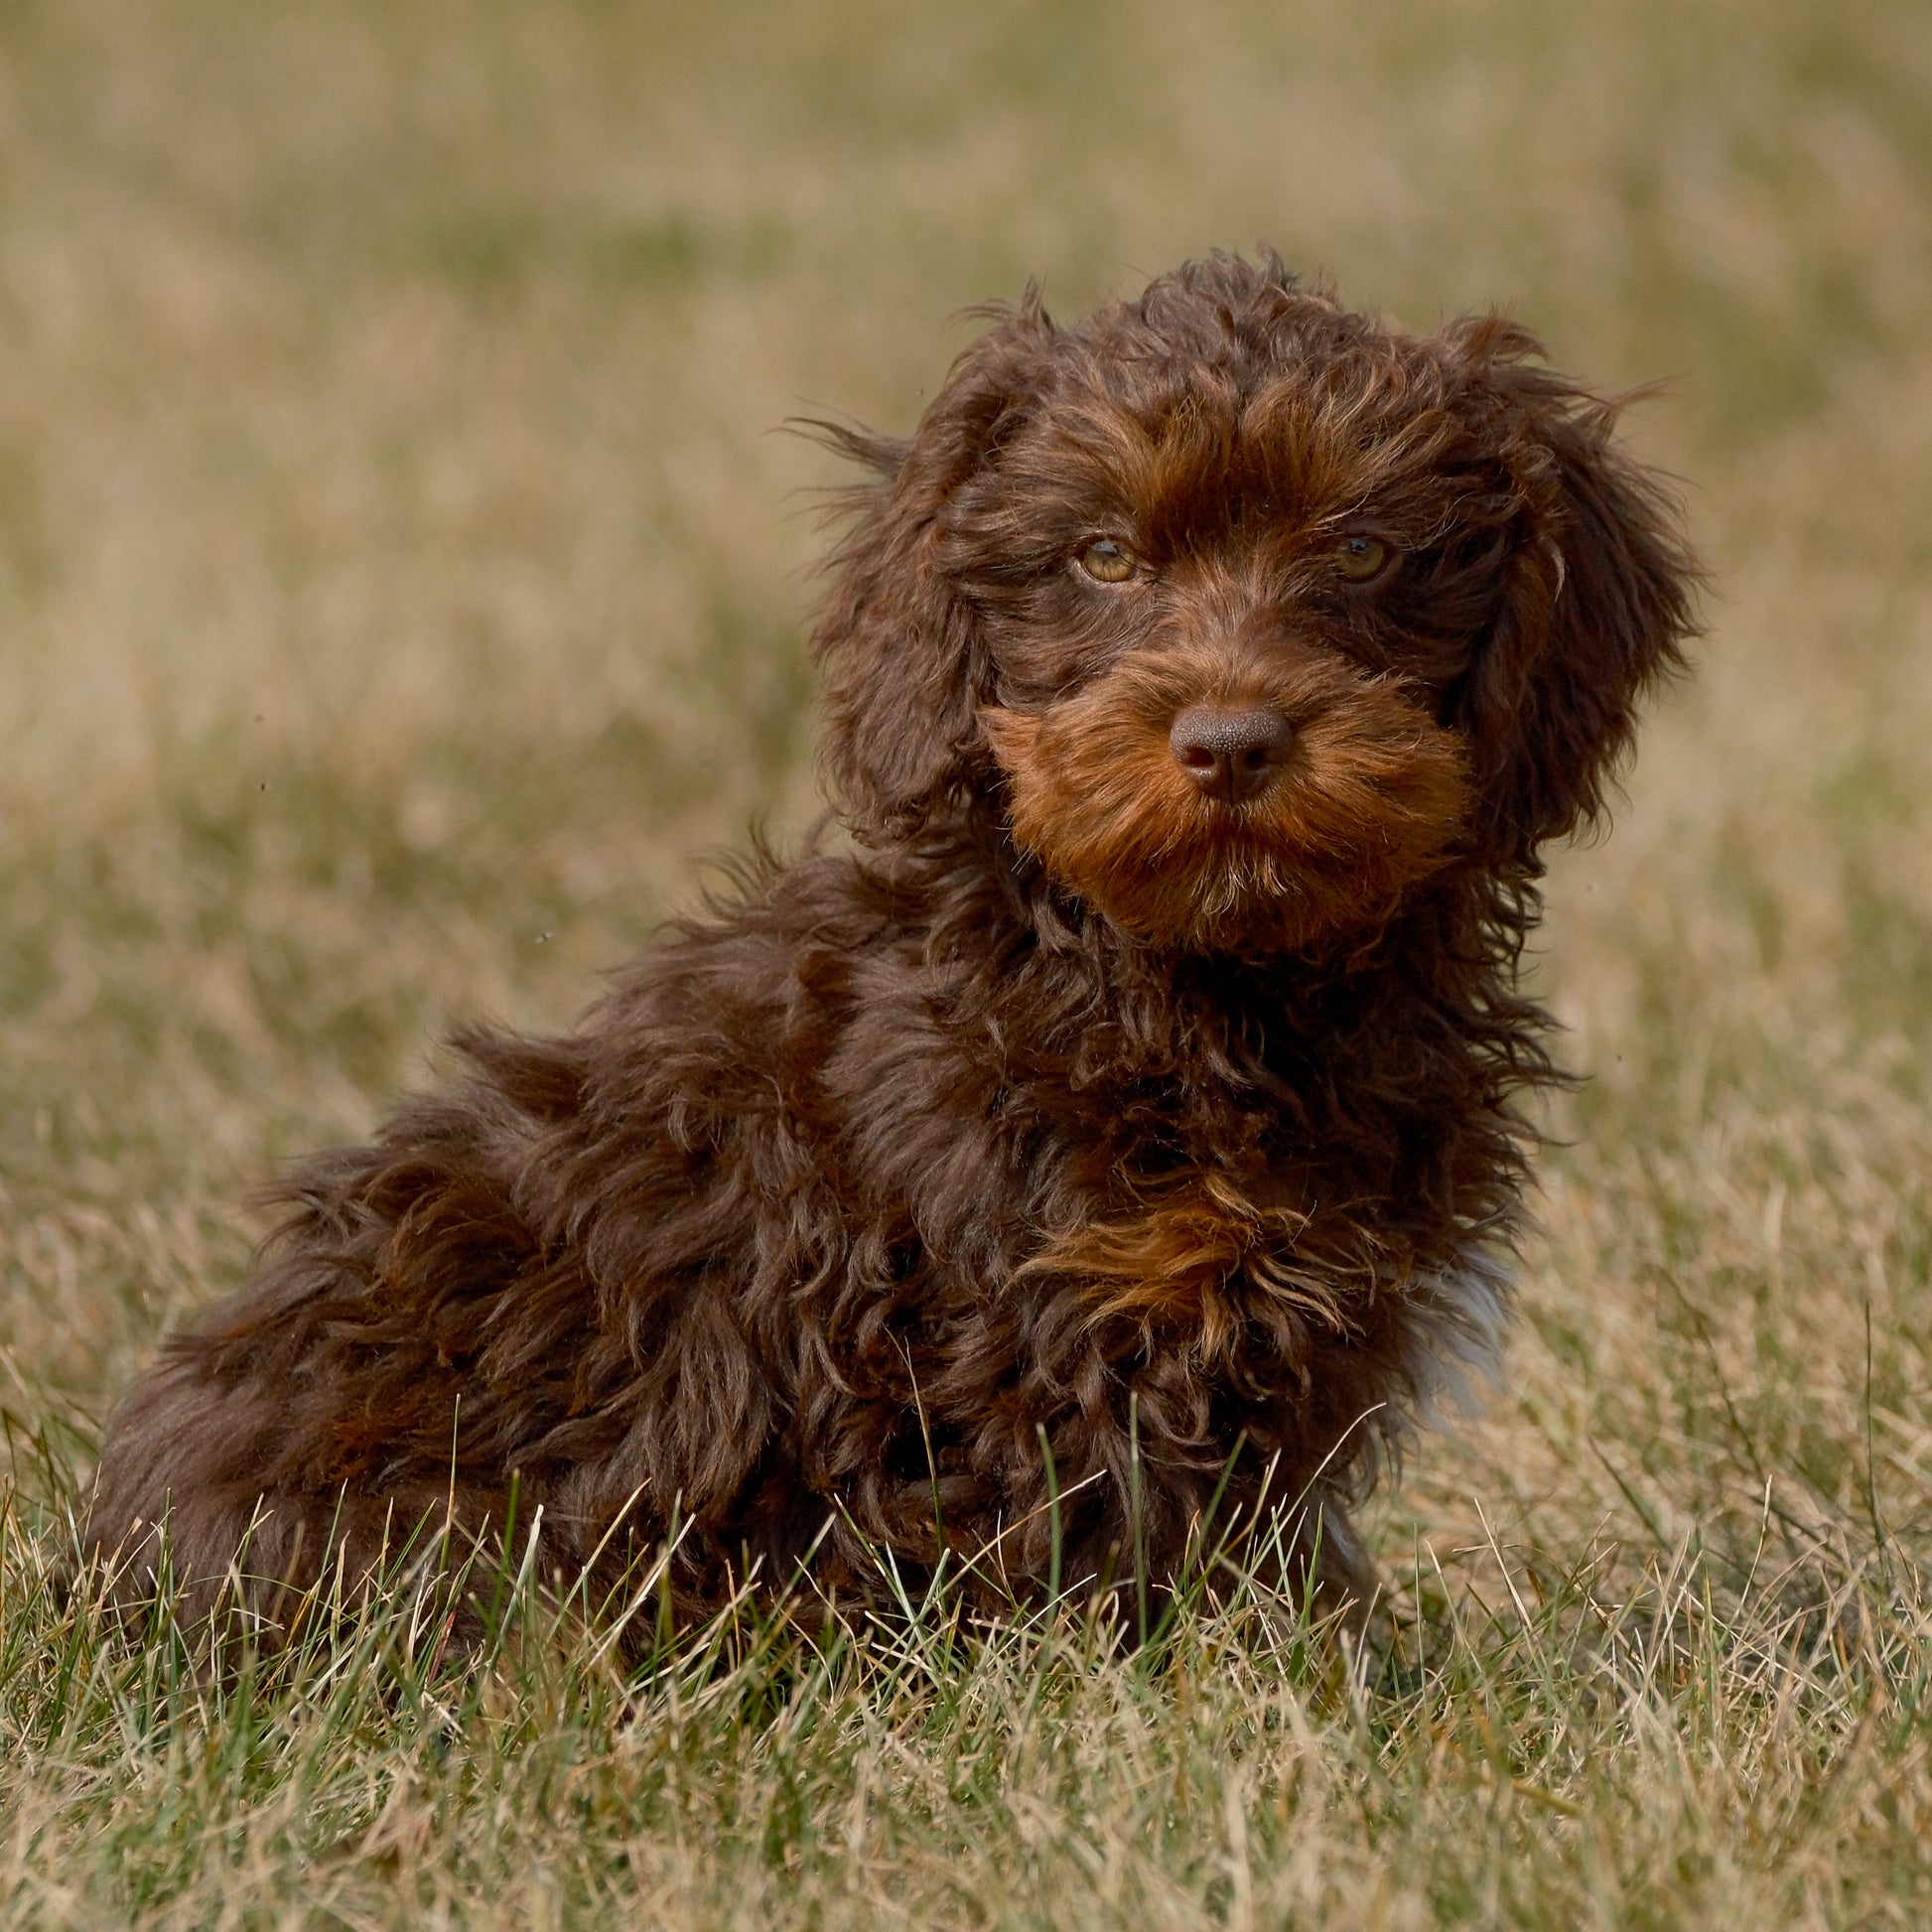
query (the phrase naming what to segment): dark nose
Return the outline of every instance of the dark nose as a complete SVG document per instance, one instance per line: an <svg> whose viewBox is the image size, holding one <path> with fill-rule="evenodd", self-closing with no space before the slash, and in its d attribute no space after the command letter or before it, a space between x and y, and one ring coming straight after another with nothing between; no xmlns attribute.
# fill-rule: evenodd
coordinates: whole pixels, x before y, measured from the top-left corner
<svg viewBox="0 0 1932 1932"><path fill-rule="evenodd" d="M1229 709L1201 704L1182 711L1173 721L1169 740L1173 757L1203 792L1231 805L1256 798L1272 784L1284 766L1294 744L1295 728L1281 712L1268 708Z"/></svg>

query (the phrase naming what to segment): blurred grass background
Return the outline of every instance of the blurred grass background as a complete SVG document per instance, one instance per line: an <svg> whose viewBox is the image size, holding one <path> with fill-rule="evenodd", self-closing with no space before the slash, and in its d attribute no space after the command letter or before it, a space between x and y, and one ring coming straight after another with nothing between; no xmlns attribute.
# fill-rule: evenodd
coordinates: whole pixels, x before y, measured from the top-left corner
<svg viewBox="0 0 1932 1932"><path fill-rule="evenodd" d="M1932 11L1916 0L749 0L717 13L612 0L8 0L0 7L0 1397L19 1456L0 1572L0 1899L25 1923L1924 1923L1932 1786L1910 1684L1924 1654L1919 1580L1932 1562ZM32 1587L110 1395L170 1321L236 1280L256 1228L239 1204L282 1159L370 1125L452 1017L566 1024L596 977L688 901L705 852L815 811L804 649L823 454L770 432L801 409L904 428L965 338L955 312L1033 276L1067 311L1209 248L1266 240L1417 329L1500 303L1611 390L1666 379L1628 421L1645 456L1684 478L1696 537L1716 572L1697 679L1658 708L1607 843L1562 856L1539 973L1593 1083L1556 1121L1508 1384L1481 1422L1427 1447L1379 1508L1419 1683L1466 1644L1464 1693L1417 1732L1341 1705L1263 1748L1235 1702L1147 1719L1178 1794L1190 1778L1224 1781L1151 1839L1126 1800L1108 1810L1116 1758L1069 1747L1093 1817L1023 1768L954 1839L929 1795L875 1798L894 1851L852 1851L867 1780L913 1748L887 1698L850 1686L836 1751L789 1838L738 1817L702 1776L667 1812L612 1797L594 1819L510 1808L515 1720L422 1817L319 1850L301 1837L302 1801L268 1775L271 1803L182 1743L220 1715L48 1730L37 1657L61 1613ZM1588 1602L1644 1600L1669 1643L1635 1707L1570 1653L1531 1777L1492 1697L1498 1646ZM332 1772L366 1785L367 1824L447 1773L383 1734ZM136 1882L126 1846L182 1838L178 1861ZM194 1829L156 1824L158 1793L188 1778ZM551 1715L586 1765L613 1735Z"/></svg>

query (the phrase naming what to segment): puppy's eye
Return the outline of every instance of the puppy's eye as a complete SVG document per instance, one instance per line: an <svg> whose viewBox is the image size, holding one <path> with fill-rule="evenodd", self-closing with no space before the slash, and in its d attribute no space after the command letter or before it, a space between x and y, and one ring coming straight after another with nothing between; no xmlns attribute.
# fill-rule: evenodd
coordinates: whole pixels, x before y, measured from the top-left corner
<svg viewBox="0 0 1932 1932"><path fill-rule="evenodd" d="M1079 554L1078 564L1088 576L1102 583L1115 584L1126 582L1137 574L1140 561L1129 548L1115 539L1101 538L1087 545Z"/></svg>
<svg viewBox="0 0 1932 1932"><path fill-rule="evenodd" d="M1353 583L1366 583L1381 575L1390 563L1393 553L1388 545L1376 538L1359 534L1344 537L1335 547L1334 556L1339 575Z"/></svg>

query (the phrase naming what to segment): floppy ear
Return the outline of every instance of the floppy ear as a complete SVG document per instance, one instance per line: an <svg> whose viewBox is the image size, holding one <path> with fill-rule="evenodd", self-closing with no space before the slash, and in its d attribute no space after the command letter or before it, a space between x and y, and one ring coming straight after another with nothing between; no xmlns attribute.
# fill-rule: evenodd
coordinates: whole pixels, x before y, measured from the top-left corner
<svg viewBox="0 0 1932 1932"><path fill-rule="evenodd" d="M1504 462L1520 502L1519 531L1500 616L1465 683L1458 720L1470 734L1486 820L1479 828L1485 857L1501 869L1536 876L1538 846L1593 822L1634 730L1637 704L1649 690L1683 667L1682 642L1697 629L1692 602L1701 572L1680 530L1681 509L1665 483L1612 444L1617 407L1525 358L1542 354L1534 339L1512 324L1486 317L1450 333L1451 347L1476 367L1501 411Z"/></svg>
<svg viewBox="0 0 1932 1932"><path fill-rule="evenodd" d="M971 774L989 677L976 617L938 567L937 551L952 493L984 464L1028 400L1029 374L1055 330L1032 286L1021 303L961 353L909 439L880 438L834 425L814 424L824 441L876 471L881 481L854 490L848 501L859 519L833 562L834 580L814 632L814 649L824 675L822 759L854 830L862 838L890 837L921 818Z"/></svg>

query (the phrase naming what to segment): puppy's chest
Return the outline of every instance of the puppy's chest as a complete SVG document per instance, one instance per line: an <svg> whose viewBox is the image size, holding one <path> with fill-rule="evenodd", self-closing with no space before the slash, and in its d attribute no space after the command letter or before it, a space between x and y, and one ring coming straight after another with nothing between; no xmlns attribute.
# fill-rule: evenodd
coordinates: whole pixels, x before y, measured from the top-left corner
<svg viewBox="0 0 1932 1932"><path fill-rule="evenodd" d="M1106 1097L1089 1092L1060 1128L1063 1136L1043 1217L1020 1277L1054 1282L1082 1297L1098 1319L1119 1316L1150 1327L1183 1329L1214 1352L1260 1308L1340 1328L1349 1324L1348 1307L1408 1272L1415 1246L1399 1226L1401 1137L1381 1121L1352 1135L1336 1133L1320 1105L1220 1080L1203 1068L1189 1077L1148 1081Z"/></svg>
<svg viewBox="0 0 1932 1932"><path fill-rule="evenodd" d="M1351 1216L1337 1220L1314 1200L1306 1171L1245 1172L1190 1164L1139 1185L1120 1177L1115 1187L1092 1198L1087 1215L1048 1231L1019 1272L1021 1281L1042 1282L1083 1302L1094 1326L1175 1336L1210 1359L1229 1353L1256 1321L1347 1333L1383 1282L1405 1273L1404 1243Z"/></svg>
<svg viewBox="0 0 1932 1932"><path fill-rule="evenodd" d="M1388 1194L1415 1142L1414 1110L1399 1090L1350 1092L1354 1083L1316 1055L1282 1052L1243 1068L1223 1049L1174 1056L1147 1070L1115 1069L1109 1077L1084 1077L1078 1068L1024 1085L1016 1099L1058 1146L1062 1183L1089 1197L1096 1215L1182 1196L1211 1199L1240 1221L1306 1216L1328 1199Z"/></svg>
<svg viewBox="0 0 1932 1932"><path fill-rule="evenodd" d="M950 1145L979 1152L965 1166L998 1184L973 1190L953 1185L957 1164L934 1152L935 1135L898 1120L881 1151L903 1174L911 1224L942 1266L970 1252L975 1283L986 1281L987 1241L999 1257L991 1271L1070 1289L1096 1310L1211 1328L1221 1308L1237 1320L1246 1303L1327 1310L1401 1278L1431 1241L1410 1208L1433 1189L1414 1184L1436 1162L1436 1108L1384 1064L1363 1065L1364 1028L1355 1014L1321 1027L1288 1025L1280 1002L1238 1008L1218 986L1215 1001L1173 998L1138 1012L1116 1003L1097 1024L1031 1029L1024 1009L975 1026L941 1013L927 1037L945 1066L920 1085L928 1105L949 1121ZM905 1150L926 1150L914 1169L902 1167Z"/></svg>

